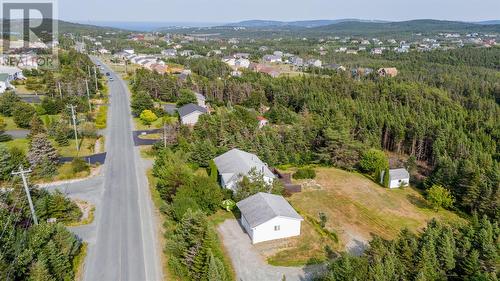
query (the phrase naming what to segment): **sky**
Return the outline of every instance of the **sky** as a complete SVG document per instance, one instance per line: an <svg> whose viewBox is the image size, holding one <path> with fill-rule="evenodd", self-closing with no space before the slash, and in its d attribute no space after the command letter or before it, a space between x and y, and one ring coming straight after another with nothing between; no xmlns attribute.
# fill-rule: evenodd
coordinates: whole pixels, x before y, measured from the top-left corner
<svg viewBox="0 0 500 281"><path fill-rule="evenodd" d="M90 22L102 21L111 22L115 21L124 22L177 22L226 23L252 19L281 20L287 21L294 20L329 19L358 18L356 19L398 21L416 19L430 19L472 21L493 20L500 20L500 0L341 0L197 0L58 0L59 18L67 21Z"/></svg>

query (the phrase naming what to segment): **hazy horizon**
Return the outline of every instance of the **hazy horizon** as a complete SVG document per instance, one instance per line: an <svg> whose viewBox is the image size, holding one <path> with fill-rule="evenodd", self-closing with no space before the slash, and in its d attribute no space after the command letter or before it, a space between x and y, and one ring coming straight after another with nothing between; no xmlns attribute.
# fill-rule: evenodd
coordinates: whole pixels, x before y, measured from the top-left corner
<svg viewBox="0 0 500 281"><path fill-rule="evenodd" d="M483 0L475 2L464 0L426 0L410 2L397 0L386 0L374 1L362 0L358 1L312 0L307 1L297 0L280 1L276 0L168 0L144 0L140 1L128 0L110 0L106 1L94 0L81 1L67 0L58 0L59 18L63 20L77 22L136 22L163 23L167 22L176 23L227 23L248 20L262 20L295 21L323 19L343 19L347 18L372 20L401 21L420 19L431 19L473 22L493 20L500 20L500 0Z"/></svg>

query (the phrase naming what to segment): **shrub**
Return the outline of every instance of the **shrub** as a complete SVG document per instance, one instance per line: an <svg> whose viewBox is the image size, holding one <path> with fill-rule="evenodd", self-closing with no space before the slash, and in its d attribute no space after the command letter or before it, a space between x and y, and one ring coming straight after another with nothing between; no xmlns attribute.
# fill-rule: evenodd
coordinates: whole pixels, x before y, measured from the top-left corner
<svg viewBox="0 0 500 281"><path fill-rule="evenodd" d="M149 125L153 122L157 120L158 118L155 113L154 113L150 110L143 110L140 115L140 118L144 125Z"/></svg>
<svg viewBox="0 0 500 281"><path fill-rule="evenodd" d="M388 167L388 161L386 156L383 151L375 149L370 149L363 153L359 164L361 171L367 173L371 174L375 173L375 176L379 176L378 175L377 171L381 171Z"/></svg>
<svg viewBox="0 0 500 281"><path fill-rule="evenodd" d="M312 168L300 168L293 174L293 178L296 179L313 179L316 177L316 173L315 172Z"/></svg>
<svg viewBox="0 0 500 281"><path fill-rule="evenodd" d="M74 174L84 171L88 171L90 168L88 164L81 158L74 158L71 163L72 171Z"/></svg>

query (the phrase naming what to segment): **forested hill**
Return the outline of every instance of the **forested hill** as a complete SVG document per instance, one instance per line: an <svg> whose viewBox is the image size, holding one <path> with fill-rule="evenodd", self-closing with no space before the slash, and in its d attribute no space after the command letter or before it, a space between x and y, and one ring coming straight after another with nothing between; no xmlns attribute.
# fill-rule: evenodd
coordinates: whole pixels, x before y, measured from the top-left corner
<svg viewBox="0 0 500 281"><path fill-rule="evenodd" d="M400 34L409 33L428 33L451 32L465 33L470 32L500 32L500 24L486 24L488 25L461 22L449 21L427 20L414 20L412 21L380 23L371 23L354 21L348 22L344 22L310 29L310 32L315 33L331 33L357 35L384 34L396 33Z"/></svg>

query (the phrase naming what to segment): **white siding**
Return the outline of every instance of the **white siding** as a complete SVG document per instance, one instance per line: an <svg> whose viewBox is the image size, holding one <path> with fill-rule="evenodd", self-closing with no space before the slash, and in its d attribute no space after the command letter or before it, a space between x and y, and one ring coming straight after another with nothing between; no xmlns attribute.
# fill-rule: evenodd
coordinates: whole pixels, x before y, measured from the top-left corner
<svg viewBox="0 0 500 281"><path fill-rule="evenodd" d="M301 220L294 219L285 217L276 217L260 225L255 227L252 232L248 231L253 244L266 241L298 236L300 235ZM279 230L275 230L275 226L279 226Z"/></svg>
<svg viewBox="0 0 500 281"><path fill-rule="evenodd" d="M409 179L403 179L399 180L391 180L389 187L390 188L398 188L400 187L402 182L404 182L404 185L408 186L409 184Z"/></svg>
<svg viewBox="0 0 500 281"><path fill-rule="evenodd" d="M191 113L181 118L181 123L184 125L195 125L197 122L199 118L199 116L203 113L201 113L197 111L192 113Z"/></svg>

